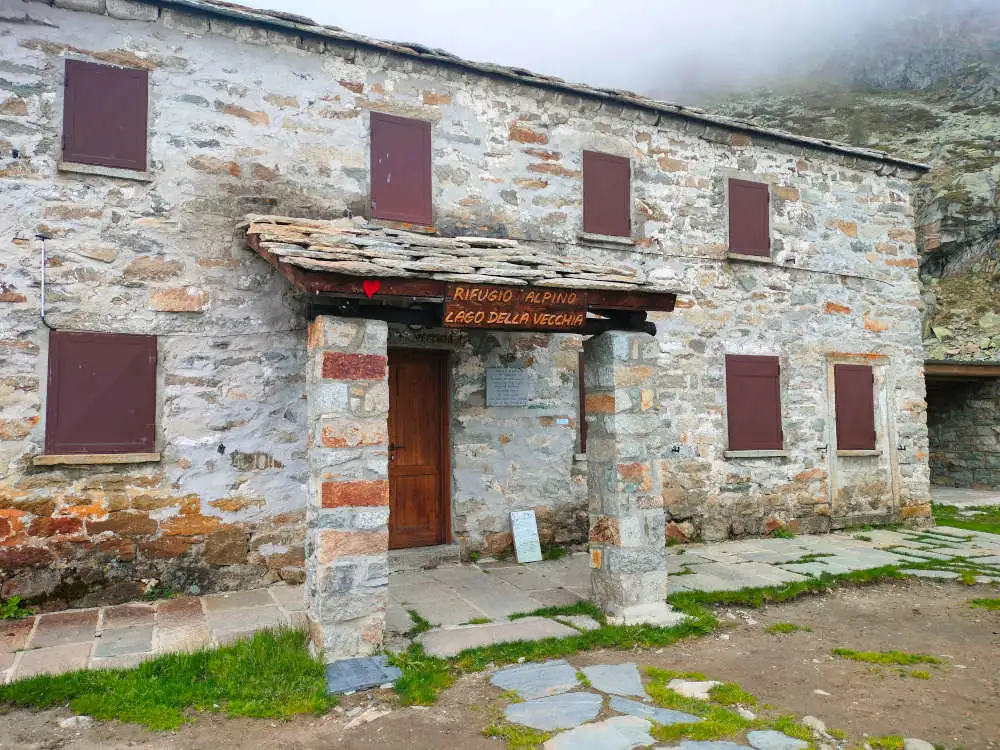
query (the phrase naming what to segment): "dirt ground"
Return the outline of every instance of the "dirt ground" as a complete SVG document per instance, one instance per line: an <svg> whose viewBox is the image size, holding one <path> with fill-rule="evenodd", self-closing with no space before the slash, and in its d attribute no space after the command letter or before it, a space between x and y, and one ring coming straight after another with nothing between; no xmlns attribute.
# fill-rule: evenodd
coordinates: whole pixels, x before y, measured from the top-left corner
<svg viewBox="0 0 1000 750"><path fill-rule="evenodd" d="M1000 612L968 607L969 598L998 596L994 587L967 587L951 582L906 581L859 589L846 589L760 610L719 610L724 627L711 636L652 651L583 653L569 659L576 666L627 661L681 671L699 671L714 679L738 682L762 703L798 716L814 715L860 742L864 734L918 737L947 748L994 750L1000 747ZM16 711L0 716L0 750L87 750L127 748L213 750L221 748L309 748L426 750L448 748L497 750L501 745L479 734L506 704L484 675L464 676L432 708L394 707L391 690L351 696L329 714L283 722L204 717L172 734L152 734L132 725L98 724L78 729L59 728L58 721L70 715L67 711ZM860 650L898 650L935 655L947 660L945 665L925 667L933 675L928 681L899 675L899 670L832 658L830 650L839 647ZM812 627L812 631L770 636L763 628L779 621ZM365 724L356 719L362 717L388 712Z"/></svg>

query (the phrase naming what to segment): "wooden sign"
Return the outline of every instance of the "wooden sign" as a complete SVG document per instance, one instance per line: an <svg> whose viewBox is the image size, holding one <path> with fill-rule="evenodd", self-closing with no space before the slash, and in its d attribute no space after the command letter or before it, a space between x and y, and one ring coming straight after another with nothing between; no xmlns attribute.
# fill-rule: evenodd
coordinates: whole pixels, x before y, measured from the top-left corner
<svg viewBox="0 0 1000 750"><path fill-rule="evenodd" d="M524 407L528 405L528 382L527 371L522 368L512 368L492 367L486 369L486 404L489 408L493 406L510 407Z"/></svg>
<svg viewBox="0 0 1000 750"><path fill-rule="evenodd" d="M542 556L537 527L537 522L534 510L511 512L511 524L517 561L519 563L537 562L541 560Z"/></svg>
<svg viewBox="0 0 1000 750"><path fill-rule="evenodd" d="M574 290L527 288L464 284L448 284L444 302L444 327L563 331L582 329L586 319L587 301L586 292Z"/></svg>

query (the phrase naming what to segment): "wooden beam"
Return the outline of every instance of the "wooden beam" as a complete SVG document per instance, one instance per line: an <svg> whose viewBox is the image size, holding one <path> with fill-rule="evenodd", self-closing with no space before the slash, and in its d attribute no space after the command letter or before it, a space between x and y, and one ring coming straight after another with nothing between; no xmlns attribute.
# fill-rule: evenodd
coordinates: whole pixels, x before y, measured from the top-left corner
<svg viewBox="0 0 1000 750"><path fill-rule="evenodd" d="M262 248L256 235L247 234L247 244L272 265L299 290L310 294L365 299L367 295L363 287L365 278L338 274L310 271L280 262L278 258ZM589 310L649 311L672 312L675 306L676 295L672 293L623 290L586 290ZM444 300L447 283L430 279L381 277L369 279L379 281L380 287L373 299L381 297L405 297ZM559 289L555 287L535 287L550 290Z"/></svg>
<svg viewBox="0 0 1000 750"><path fill-rule="evenodd" d="M932 378L989 378L1000 377L1000 363L966 363L935 361L924 361L925 377Z"/></svg>

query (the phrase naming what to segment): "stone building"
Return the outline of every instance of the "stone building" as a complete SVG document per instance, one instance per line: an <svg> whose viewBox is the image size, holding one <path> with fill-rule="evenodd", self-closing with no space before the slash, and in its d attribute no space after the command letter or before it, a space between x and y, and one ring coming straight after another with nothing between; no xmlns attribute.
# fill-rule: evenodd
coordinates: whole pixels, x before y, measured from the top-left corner
<svg viewBox="0 0 1000 750"><path fill-rule="evenodd" d="M715 540L788 528L817 533L856 524L928 519L928 466L918 278L909 184L925 167L878 152L773 131L644 98L459 58L416 45L379 42L296 17L195 0L5 0L0 13L0 404L0 579L3 591L56 606L135 598L152 585L193 592L304 578L318 641L329 658L368 650L381 639L387 571L413 556L493 554L511 547L510 511L534 509L543 543L591 543L596 597L608 611L627 619L657 619L665 591L664 538Z"/></svg>

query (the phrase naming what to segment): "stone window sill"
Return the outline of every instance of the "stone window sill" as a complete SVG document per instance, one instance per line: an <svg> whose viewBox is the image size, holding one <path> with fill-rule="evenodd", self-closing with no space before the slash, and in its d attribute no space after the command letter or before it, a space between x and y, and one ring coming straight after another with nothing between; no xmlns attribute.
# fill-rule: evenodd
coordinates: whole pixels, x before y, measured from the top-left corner
<svg viewBox="0 0 1000 750"><path fill-rule="evenodd" d="M389 219L373 218L368 219L368 224L385 228L430 235L437 234L437 227L430 225L418 224Z"/></svg>
<svg viewBox="0 0 1000 750"><path fill-rule="evenodd" d="M34 466L72 465L97 465L130 464L159 462L162 454L156 453L129 453L107 454L44 454L35 456L31 461Z"/></svg>
<svg viewBox="0 0 1000 750"><path fill-rule="evenodd" d="M579 232L577 236L580 242L586 244L592 244L600 246L607 245L634 246L637 242L631 237L598 234L585 232Z"/></svg>
<svg viewBox="0 0 1000 750"><path fill-rule="evenodd" d="M724 458L786 458L790 456L790 452L786 450L738 450L736 451L728 450L724 452Z"/></svg>
<svg viewBox="0 0 1000 750"><path fill-rule="evenodd" d="M836 455L839 457L851 457L874 456L882 455L882 451L878 450L837 450Z"/></svg>
<svg viewBox="0 0 1000 750"><path fill-rule="evenodd" d="M152 182L153 176L151 172L126 169L70 162L59 162L56 169L60 172L78 173L111 177L143 182Z"/></svg>
<svg viewBox="0 0 1000 750"><path fill-rule="evenodd" d="M729 251L726 255L727 260L767 264L773 264L773 260L770 255L764 256L740 253Z"/></svg>

